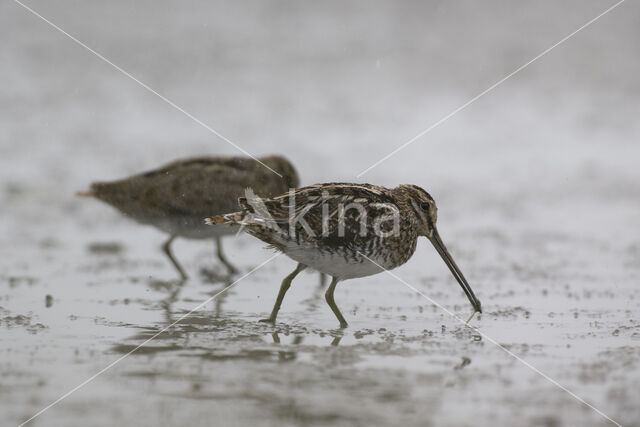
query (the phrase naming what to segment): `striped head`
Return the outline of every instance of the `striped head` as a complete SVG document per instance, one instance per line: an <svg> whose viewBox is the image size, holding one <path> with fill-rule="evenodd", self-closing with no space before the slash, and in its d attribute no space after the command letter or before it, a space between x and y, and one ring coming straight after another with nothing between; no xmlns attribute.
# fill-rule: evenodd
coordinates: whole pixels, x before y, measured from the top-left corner
<svg viewBox="0 0 640 427"><path fill-rule="evenodd" d="M435 202L431 195L422 188L415 185L402 185L392 190L399 202L405 205L405 209L410 212L414 220L414 226L417 228L418 234L429 238L435 230L435 226L437 219L437 207Z"/></svg>
<svg viewBox="0 0 640 427"><path fill-rule="evenodd" d="M482 313L480 301L476 298L469 284L444 244L439 234L436 226L437 218L437 207L433 198L423 189L414 185L402 185L392 190L399 206L410 213L413 225L417 228L418 235L425 236L433 245L462 288L474 308L475 311Z"/></svg>

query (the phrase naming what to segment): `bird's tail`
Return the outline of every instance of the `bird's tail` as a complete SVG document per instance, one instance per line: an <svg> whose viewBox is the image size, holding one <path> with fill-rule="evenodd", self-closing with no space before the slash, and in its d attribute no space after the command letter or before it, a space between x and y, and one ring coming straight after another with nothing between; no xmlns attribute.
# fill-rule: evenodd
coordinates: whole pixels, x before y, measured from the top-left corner
<svg viewBox="0 0 640 427"><path fill-rule="evenodd" d="M232 213L205 218L206 225L232 224L244 226L255 224L256 216L255 218L256 206L265 206L259 196L257 196L251 188L245 188L245 197L241 197L237 200L242 210ZM261 211L266 211L266 207L258 210Z"/></svg>
<svg viewBox="0 0 640 427"><path fill-rule="evenodd" d="M242 212L235 212L232 213L205 218L205 224L209 225L232 224L237 224L242 222L244 216Z"/></svg>
<svg viewBox="0 0 640 427"><path fill-rule="evenodd" d="M84 197L94 197L98 198L103 194L105 189L108 188L108 184L99 182L95 182L91 184L89 189L85 191L78 191L74 194L77 196Z"/></svg>

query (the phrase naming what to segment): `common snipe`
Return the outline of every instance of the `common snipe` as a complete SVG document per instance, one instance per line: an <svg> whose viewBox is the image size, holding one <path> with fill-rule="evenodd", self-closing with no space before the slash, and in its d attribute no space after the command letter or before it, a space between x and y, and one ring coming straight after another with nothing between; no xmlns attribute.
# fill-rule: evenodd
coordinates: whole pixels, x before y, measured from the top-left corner
<svg viewBox="0 0 640 427"><path fill-rule="evenodd" d="M220 216L215 216L205 221L216 228L226 228L222 224L241 225L250 234L268 243L298 262L296 269L284 279L271 314L265 321L274 323L284 297L292 281L299 272L309 267L332 276L332 281L325 294L327 302L343 327L348 325L334 301L334 292L338 281L368 276L398 267L408 261L415 251L418 237L425 236L434 246L466 294L476 312L481 312L481 304L445 246L436 228L437 207L432 197L423 189L414 185L401 185L392 189L366 184L328 183L304 187L273 198L244 197L240 199L242 210Z"/></svg>

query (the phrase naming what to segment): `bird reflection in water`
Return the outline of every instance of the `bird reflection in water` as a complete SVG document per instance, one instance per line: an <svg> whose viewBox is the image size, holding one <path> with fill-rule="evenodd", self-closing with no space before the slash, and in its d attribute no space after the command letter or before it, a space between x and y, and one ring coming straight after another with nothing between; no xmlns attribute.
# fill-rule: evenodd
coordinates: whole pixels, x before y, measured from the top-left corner
<svg viewBox="0 0 640 427"><path fill-rule="evenodd" d="M220 292L234 282L230 275L218 278L216 289L208 292L209 296L217 295L207 307L192 313L175 307L180 299L187 280L173 280L165 281L153 279L147 282L147 286L155 291L166 295L152 304L163 311L163 317L161 323L136 334L111 349L125 354L151 338L154 339L138 349L134 353L145 354L172 351L197 351L196 357L200 357L204 360L223 360L234 359L271 360L275 357L279 361L293 361L297 359L298 351L295 347L303 343L306 333L284 333L288 336L293 335L292 341L288 344L281 344L281 330L263 324L226 317L223 311L223 305L230 292ZM319 305L318 301L322 300L322 285L319 285L311 297L305 301L311 311L316 311ZM266 337L275 344L284 348L279 349L273 348L268 350L257 348L255 339L261 336ZM326 337L332 340L326 344L337 346L342 338L342 334L336 335L332 334ZM215 342L226 343L223 347L211 346L211 338ZM205 353L201 351L210 347Z"/></svg>

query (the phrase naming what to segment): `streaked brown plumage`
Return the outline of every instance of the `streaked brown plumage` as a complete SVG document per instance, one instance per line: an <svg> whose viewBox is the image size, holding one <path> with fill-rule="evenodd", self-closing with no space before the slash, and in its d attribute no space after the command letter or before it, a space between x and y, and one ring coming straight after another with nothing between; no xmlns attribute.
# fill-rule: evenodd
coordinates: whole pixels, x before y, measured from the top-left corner
<svg viewBox="0 0 640 427"><path fill-rule="evenodd" d="M243 225L248 233L268 243L299 263L295 271L284 279L271 316L264 321L275 322L282 300L294 277L307 266L334 277L325 295L328 303L344 328L347 324L334 301L333 294L338 281L367 276L398 267L408 261L415 251L418 236L425 236L431 241L463 289L476 311L481 312L481 306L463 275L444 245L436 229L437 207L432 197L421 188L414 185L402 185L392 189L368 184L329 183L309 186L273 198L260 201L241 199L242 210L228 214L207 219L209 224ZM389 217L390 212L397 216L397 229Z"/></svg>
<svg viewBox="0 0 640 427"><path fill-rule="evenodd" d="M216 240L218 257L232 273L236 269L229 263L222 252L221 236L233 234L235 230L207 227L202 220L213 212L220 214L238 209L238 198L244 195L244 190L249 186L262 197L270 197L284 192L299 185L299 178L293 165L283 156L269 156L258 159L283 176L281 177L253 159L244 157L198 157L174 161L159 168L116 181L92 183L90 191L78 194L97 198L111 205L127 216L143 224L153 225L171 236L162 248L182 277L186 279L187 275L171 253L170 246L176 236L194 239L212 238Z"/></svg>

